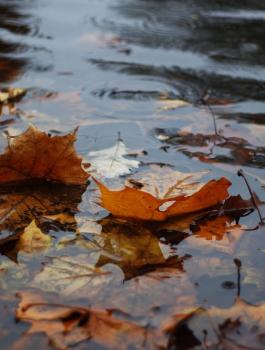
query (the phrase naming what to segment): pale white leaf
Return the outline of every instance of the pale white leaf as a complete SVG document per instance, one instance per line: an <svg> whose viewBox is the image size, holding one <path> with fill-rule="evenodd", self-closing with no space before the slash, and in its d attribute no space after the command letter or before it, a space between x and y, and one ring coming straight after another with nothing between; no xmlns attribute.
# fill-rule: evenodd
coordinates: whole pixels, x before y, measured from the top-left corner
<svg viewBox="0 0 265 350"><path fill-rule="evenodd" d="M112 178L128 174L135 168L139 168L140 162L136 160L126 159L128 158L123 157L130 152L126 146L122 140L118 140L116 144L112 147L98 151L94 151L89 153L88 155L91 166L89 170L91 174L91 172L95 172L100 175L106 178Z"/></svg>

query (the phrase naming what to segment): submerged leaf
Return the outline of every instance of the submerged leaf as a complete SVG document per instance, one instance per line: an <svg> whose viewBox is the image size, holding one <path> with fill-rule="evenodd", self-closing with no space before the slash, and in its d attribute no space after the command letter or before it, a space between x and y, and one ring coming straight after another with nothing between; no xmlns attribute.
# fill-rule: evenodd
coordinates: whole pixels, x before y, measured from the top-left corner
<svg viewBox="0 0 265 350"><path fill-rule="evenodd" d="M0 186L0 244L1 252L6 254L6 250L5 246L18 239L28 225L34 220L37 226L45 233L52 229L56 231L60 230L65 231L76 231L77 227L75 219L75 214L77 211L78 205L81 201L82 195L85 190L86 186L68 186L61 184L48 183L44 184L35 184L32 182L31 186L26 185L14 186ZM59 215L61 220L57 221Z"/></svg>
<svg viewBox="0 0 265 350"><path fill-rule="evenodd" d="M54 257L50 259L50 262L44 264L43 270L36 275L31 286L42 289L43 291L50 292L56 292L66 296L76 296L81 297L83 289L85 297L89 289L101 283L105 282L106 276L108 273L88 263L87 257L82 255L74 258L65 256L66 257Z"/></svg>
<svg viewBox="0 0 265 350"><path fill-rule="evenodd" d="M30 126L24 133L16 137L9 138L8 142L8 146L5 151L0 157L0 184L12 183L25 181L35 179L60 182L66 184L81 185L85 183L88 177L87 173L81 168L81 158L76 153L74 147L74 143L76 139L76 129L71 133L64 136L51 136L43 132L32 126Z"/></svg>
<svg viewBox="0 0 265 350"><path fill-rule="evenodd" d="M90 152L89 154L89 158L91 165L90 171L94 171L98 174L106 178L112 178L128 174L130 173L132 169L139 167L140 161L127 159L123 156L128 155L129 151L123 141L119 139L116 144L112 147L103 150Z"/></svg>
<svg viewBox="0 0 265 350"><path fill-rule="evenodd" d="M219 163L237 165L245 165L260 168L264 168L265 160L265 147L249 143L247 136L244 139L240 134L240 137L234 136L226 137L222 135L197 133L193 133L185 130L180 130L172 132L171 130L157 129L156 131L157 135L156 136L160 141L170 145L176 146L177 150L178 150L190 158L195 157L201 161L207 163Z"/></svg>
<svg viewBox="0 0 265 350"><path fill-rule="evenodd" d="M26 252L29 253L33 251L38 251L46 248L51 244L52 240L52 238L48 235L43 233L36 225L35 220L33 220L25 229L22 235L20 236L18 245L18 249Z"/></svg>
<svg viewBox="0 0 265 350"><path fill-rule="evenodd" d="M213 349L221 348L230 349L246 349L259 350L264 348L265 316L265 304L255 305L250 304L238 297L232 307L223 309L216 307L212 307L207 310L202 310L198 313L195 313L193 317L189 318L186 323L187 327L191 330L196 337L202 341L204 339L205 347ZM208 334L206 338L203 338L204 334Z"/></svg>
<svg viewBox="0 0 265 350"><path fill-rule="evenodd" d="M103 249L96 266L100 267L109 264L114 264L122 269L125 280L159 269L173 269L178 272L183 272L183 259L179 258L175 256L169 259L164 256L159 243L159 239L149 230L140 225L112 219L113 220L104 219L101 221L102 227L102 234L97 238L100 245Z"/></svg>
<svg viewBox="0 0 265 350"><path fill-rule="evenodd" d="M218 180L211 180L206 184L197 192L190 196L180 196L164 199L159 199L146 192L136 189L126 187L122 190L110 190L104 185L98 181L95 180L101 192L101 205L115 216L120 217L131 218L145 220L162 221L170 217L183 215L203 210L216 205L226 199L229 195L227 189L232 184L225 177ZM174 202L164 211L159 210L162 205L168 202Z"/></svg>
<svg viewBox="0 0 265 350"><path fill-rule="evenodd" d="M0 90L0 104L4 104L11 103L15 102L19 100L26 94L26 90L21 88L6 88L8 89L4 89Z"/></svg>
<svg viewBox="0 0 265 350"><path fill-rule="evenodd" d="M32 325L26 333L27 335L39 333L44 333L49 339L56 349L64 349L76 345L82 341L89 340L93 340L93 343L106 347L109 349L118 349L125 350L132 346L136 348L141 348L142 344L146 343L147 337L146 329L123 318L118 318L113 311L111 311L95 308L87 308L61 304L60 306L57 301L46 301L42 296L32 292L23 292L19 294L21 301L17 309L16 314L17 319L22 320ZM153 334L150 338L150 344L145 344L145 349L153 349L158 348L152 343L156 340L154 331L149 332Z"/></svg>

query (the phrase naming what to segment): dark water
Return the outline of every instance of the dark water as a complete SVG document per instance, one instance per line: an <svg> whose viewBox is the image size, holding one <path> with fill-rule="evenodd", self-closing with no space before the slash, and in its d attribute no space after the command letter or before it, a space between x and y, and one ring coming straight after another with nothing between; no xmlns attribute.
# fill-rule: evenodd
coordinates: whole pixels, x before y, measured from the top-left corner
<svg viewBox="0 0 265 350"><path fill-rule="evenodd" d="M149 155L140 157L145 170L150 163L168 164L178 171L193 172L200 170L211 170L209 178L226 176L234 182L230 193L248 195L245 185L236 175L239 167L244 169L254 190L264 199L265 131L264 101L265 97L265 2L258 0L223 1L187 0L119 0L0 0L0 87L22 87L28 89L27 95L15 106L24 112L10 115L7 109L1 117L1 146L5 144L4 132L17 133L25 129L30 122L46 131L54 133L64 133L79 125L77 149L85 157L89 151L102 149L114 145L119 131L130 150L146 150ZM236 292L234 286L237 277L233 257L239 257L243 260L242 295L250 302L264 301L264 233L259 230L252 233L253 241L247 236L230 255L223 249L201 245L185 239L176 247L178 256L188 254L193 256L185 261L184 287L174 291L168 298L168 305L173 304L176 296L186 291L185 279L189 279L191 289L196 283L196 296L198 304L226 307L232 305ZM127 285L120 282L113 287L123 301L122 295L130 292L134 282L130 281ZM185 100L188 106L173 109L163 108L165 101ZM150 308L162 302L160 296L153 300L145 294L138 297L148 301L145 306ZM214 121L214 113L218 134L222 137L212 150L210 146L214 133ZM249 227L256 225L258 218L255 213L241 222ZM127 310L134 316L133 301L126 300ZM202 99L208 92L210 109L202 104ZM37 271L41 261L29 262ZM20 289L12 282L13 295ZM14 338L6 336L8 347ZM14 327L12 316L8 316L10 324ZM7 258L3 257L2 264L6 263ZM165 289L170 294L170 285ZM25 264L23 255L20 263ZM20 331L26 327L20 324Z"/></svg>

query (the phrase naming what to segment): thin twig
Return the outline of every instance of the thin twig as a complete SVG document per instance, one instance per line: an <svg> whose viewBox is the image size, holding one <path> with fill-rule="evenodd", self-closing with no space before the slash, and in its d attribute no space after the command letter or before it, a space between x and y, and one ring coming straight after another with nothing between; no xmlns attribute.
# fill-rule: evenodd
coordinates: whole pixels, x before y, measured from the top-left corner
<svg viewBox="0 0 265 350"><path fill-rule="evenodd" d="M253 205L257 211L259 216L261 226L263 223L264 225L264 218L262 218L262 215L258 205L256 201L256 199L250 185L245 175L243 170L241 169L240 169L237 174L238 176L243 177L243 178L245 182L251 197L251 200Z"/></svg>

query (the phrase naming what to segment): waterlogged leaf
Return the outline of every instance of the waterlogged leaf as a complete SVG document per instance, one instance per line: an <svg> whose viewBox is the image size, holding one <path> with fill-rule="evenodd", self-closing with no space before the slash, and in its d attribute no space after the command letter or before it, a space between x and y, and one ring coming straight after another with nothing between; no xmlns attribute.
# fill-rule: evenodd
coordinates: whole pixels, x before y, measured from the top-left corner
<svg viewBox="0 0 265 350"><path fill-rule="evenodd" d="M188 327L199 340L204 343L206 348L213 349L221 348L234 350L246 349L259 350L264 348L265 318L265 306L263 303L259 305L253 305L246 302L242 298L237 298L233 306L229 308L222 308L212 307L207 310L202 310L194 314L194 316L187 320L186 324Z"/></svg>
<svg viewBox="0 0 265 350"><path fill-rule="evenodd" d="M78 210L78 205L81 201L82 195L87 186L73 186L61 184L48 183L40 184L35 184L32 181L31 186L26 185L14 186L0 186L0 246L10 243L10 241L18 239L28 225L34 220L37 226L45 233L51 230L72 231L76 231L77 227L75 219L75 214ZM62 221L57 221L59 215Z"/></svg>
<svg viewBox="0 0 265 350"><path fill-rule="evenodd" d="M161 168L157 166L151 166L151 171L140 175L126 181L126 186L133 188L140 188L142 191L147 192L156 197L162 199L174 197L182 195L191 195L195 192L199 190L204 184L199 181L203 175L207 174L209 171L203 171L195 173L183 173L178 171L174 171L169 168Z"/></svg>
<svg viewBox="0 0 265 350"><path fill-rule="evenodd" d="M97 239L98 243L103 249L96 266L101 267L109 264L113 264L120 267L124 274L124 279L127 280L140 275L159 269L175 269L175 271L179 272L183 271L183 259L176 257L171 258L168 259L164 256L159 243L159 239L148 229L134 223L129 223L125 221L103 219L101 222L102 226L102 233Z"/></svg>
<svg viewBox="0 0 265 350"><path fill-rule="evenodd" d="M140 163L139 161L125 158L124 156L131 152L129 150L126 146L122 140L118 140L116 144L112 147L103 150L90 152L89 154L89 158L91 165L90 172L94 172L106 178L113 178L124 175L128 174L134 169L139 167Z"/></svg>
<svg viewBox="0 0 265 350"><path fill-rule="evenodd" d="M240 228L240 225L231 225L232 219L227 216L223 215L219 216L215 217L217 218L205 220L204 222L197 223L198 227L194 228L193 229L193 234L197 237L203 238L207 240L215 240L219 241L223 239L224 235L227 234L237 228Z"/></svg>
<svg viewBox="0 0 265 350"><path fill-rule="evenodd" d="M230 217L225 215L221 215L214 218L199 222L197 222L195 226L192 230L193 231L193 235L189 237L186 241L189 246L193 248L198 249L205 251L211 251L215 250L224 252L230 255L235 253L236 250L239 243L246 232L245 229L246 227L239 224L233 223L233 219Z"/></svg>
<svg viewBox="0 0 265 350"><path fill-rule="evenodd" d="M146 349L155 349L155 340L160 339L159 334L156 338L156 333L150 330L150 342L145 328L124 319L124 316L119 318L115 316L115 312L111 311L94 308L86 308L77 306L59 305L57 300L50 301L34 292L23 292L19 294L21 301L17 309L16 314L17 319L31 324L25 335L30 335L38 333L44 333L56 349L64 349L76 345L82 341L91 340L96 348L101 345L110 349L127 349L131 346L140 349L144 343Z"/></svg>
<svg viewBox="0 0 265 350"><path fill-rule="evenodd" d="M1 89L0 92L0 104L6 104L16 102L20 100L25 95L27 91L25 89L19 88L8 88L6 89Z"/></svg>
<svg viewBox="0 0 265 350"><path fill-rule="evenodd" d="M87 256L81 255L77 257L51 257L49 262L44 264L43 270L36 275L31 285L33 287L41 289L47 292L55 292L65 296L86 297L88 294L89 290L94 289L105 282L109 278L108 273L101 269L93 266Z"/></svg>
<svg viewBox="0 0 265 350"><path fill-rule="evenodd" d="M34 179L59 182L66 184L83 185L86 181L89 175L81 168L81 158L76 153L74 147L74 143L76 139L77 128L71 133L64 136L51 136L43 132L32 126L30 126L24 133L16 137L8 137L8 146L5 151L0 157L0 184L12 183L26 181Z"/></svg>
<svg viewBox="0 0 265 350"><path fill-rule="evenodd" d="M175 145L179 151L189 157L196 157L201 161L207 163L222 163L242 165L246 165L259 168L263 168L265 163L265 148L262 146L255 146L241 136L239 137L234 136L226 137L222 135L197 133L193 133L188 131L182 130L172 132L171 130L156 129L156 136L160 141L171 145Z"/></svg>
<svg viewBox="0 0 265 350"><path fill-rule="evenodd" d="M33 220L25 229L21 236L20 236L17 249L21 252L21 250L27 253L31 253L31 252L43 250L51 245L52 239L49 235L43 233L37 226L35 222L35 220Z"/></svg>
<svg viewBox="0 0 265 350"><path fill-rule="evenodd" d="M137 189L126 187L122 190L110 190L104 185L95 179L101 193L101 205L115 216L129 218L154 221L163 221L170 217L179 216L207 209L218 204L224 200L229 196L227 189L232 184L225 177L218 180L212 180L205 184L201 189L190 196L183 196L185 195L169 198L159 199L146 192ZM165 211L161 211L159 207L170 201L174 202Z"/></svg>

